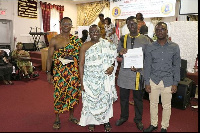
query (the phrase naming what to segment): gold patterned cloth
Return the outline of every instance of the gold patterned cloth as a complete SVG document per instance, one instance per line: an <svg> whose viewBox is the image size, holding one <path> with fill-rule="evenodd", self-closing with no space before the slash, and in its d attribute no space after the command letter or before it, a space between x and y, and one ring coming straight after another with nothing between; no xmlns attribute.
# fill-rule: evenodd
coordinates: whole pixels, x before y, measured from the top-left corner
<svg viewBox="0 0 200 133"><path fill-rule="evenodd" d="M105 30L105 24L100 21L98 22L98 26L100 29L101 36L104 40L105 38L106 33Z"/></svg>
<svg viewBox="0 0 200 133"><path fill-rule="evenodd" d="M77 25L80 26L88 26L92 24L98 17L98 16L102 11L105 7L111 7L109 6L110 2L108 1L97 1L95 2L90 2L81 4L77 4L77 16L78 14L77 21Z"/></svg>

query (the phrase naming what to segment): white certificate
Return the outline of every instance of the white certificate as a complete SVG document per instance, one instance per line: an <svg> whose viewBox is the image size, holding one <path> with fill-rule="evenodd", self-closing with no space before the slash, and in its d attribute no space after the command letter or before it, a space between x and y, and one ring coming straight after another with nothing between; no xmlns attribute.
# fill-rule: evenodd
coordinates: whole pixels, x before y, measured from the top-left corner
<svg viewBox="0 0 200 133"><path fill-rule="evenodd" d="M143 68L143 54L142 47L139 48L129 49L128 49L127 53L123 55L124 61L124 68L130 68L134 66L136 68Z"/></svg>
<svg viewBox="0 0 200 133"><path fill-rule="evenodd" d="M59 56L59 60L63 63L61 64L65 65L69 63L74 62L74 60L65 59L60 57Z"/></svg>

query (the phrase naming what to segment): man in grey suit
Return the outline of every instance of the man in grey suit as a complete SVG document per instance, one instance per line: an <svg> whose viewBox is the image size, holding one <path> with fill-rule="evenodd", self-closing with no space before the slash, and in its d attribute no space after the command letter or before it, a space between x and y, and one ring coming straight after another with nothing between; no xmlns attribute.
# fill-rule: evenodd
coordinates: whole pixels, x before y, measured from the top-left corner
<svg viewBox="0 0 200 133"><path fill-rule="evenodd" d="M118 46L119 57L120 56L122 57L122 61L118 77L117 84L120 88L120 98L121 112L120 119L116 121L116 126L120 126L121 125L128 120L129 114L129 100L130 90L133 90L133 96L135 104L134 103L135 112L135 116L134 121L136 125L139 130L143 130L142 118L143 110L143 90L144 88L142 84L143 79L141 78L143 74L143 70L142 68L136 69L133 65L132 68L124 68L124 61L123 54L126 54L128 49L130 49L142 47L143 53L144 53L146 46L151 43L149 39L145 36L138 33L137 26L137 22L136 17L132 16L131 16L127 18L126 23L130 33L125 35L121 37ZM142 86L138 87L136 87L137 80L136 79L137 74L141 75L140 76L140 81Z"/></svg>

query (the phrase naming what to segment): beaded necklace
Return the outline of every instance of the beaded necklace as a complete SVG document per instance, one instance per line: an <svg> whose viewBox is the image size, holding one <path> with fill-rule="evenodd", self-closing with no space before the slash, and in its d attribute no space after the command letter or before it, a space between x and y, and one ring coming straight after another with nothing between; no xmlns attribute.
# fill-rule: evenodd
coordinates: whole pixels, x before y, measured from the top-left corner
<svg viewBox="0 0 200 133"><path fill-rule="evenodd" d="M129 33L129 37L132 38L136 38L140 36L140 34L139 32L137 36L131 36Z"/></svg>

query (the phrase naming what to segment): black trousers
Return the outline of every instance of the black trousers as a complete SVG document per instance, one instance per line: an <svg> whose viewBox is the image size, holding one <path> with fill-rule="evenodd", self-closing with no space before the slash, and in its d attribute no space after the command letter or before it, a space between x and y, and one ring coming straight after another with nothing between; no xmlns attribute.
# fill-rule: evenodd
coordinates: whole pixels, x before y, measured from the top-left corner
<svg viewBox="0 0 200 133"><path fill-rule="evenodd" d="M142 122L143 108L143 90L133 90L133 98L134 102L135 116L134 121L135 123ZM129 114L129 101L130 89L121 88L120 86L120 101L121 109L121 113L120 117L128 120Z"/></svg>
<svg viewBox="0 0 200 133"><path fill-rule="evenodd" d="M8 64L3 65L5 66L0 66L0 79L5 80L11 80L11 76L12 74L13 68L12 64L8 63Z"/></svg>

